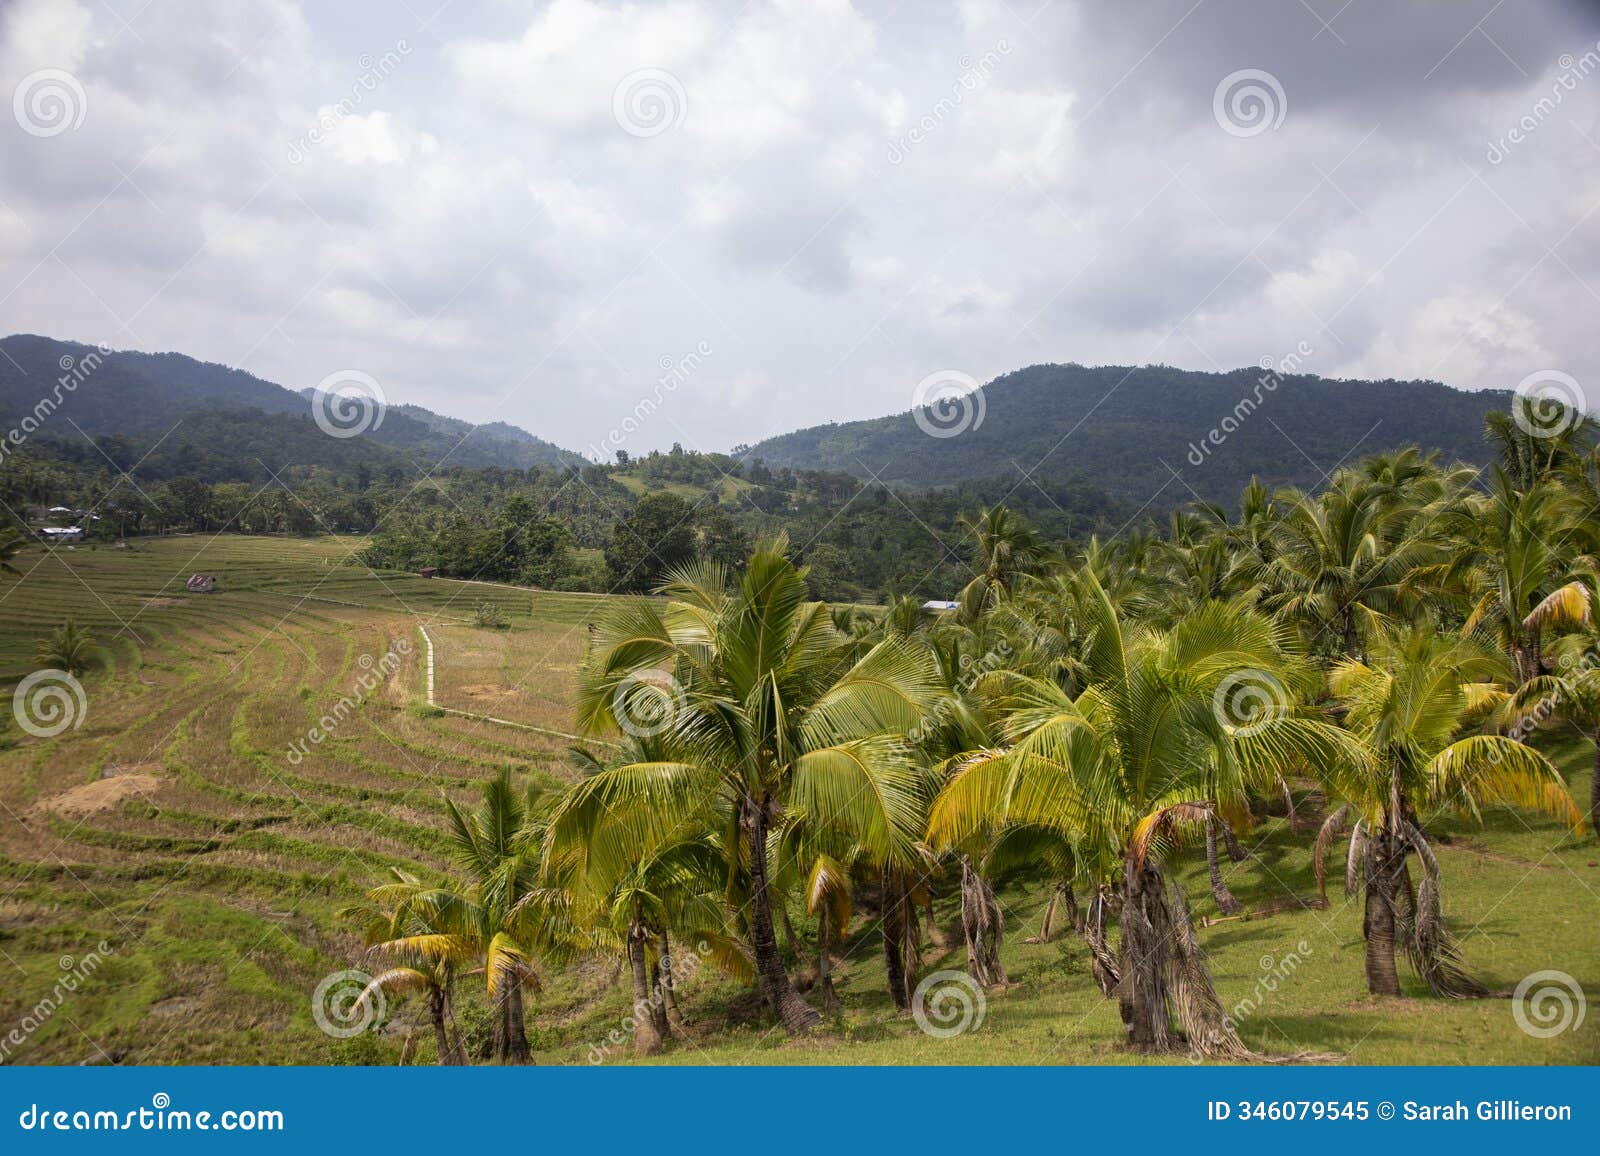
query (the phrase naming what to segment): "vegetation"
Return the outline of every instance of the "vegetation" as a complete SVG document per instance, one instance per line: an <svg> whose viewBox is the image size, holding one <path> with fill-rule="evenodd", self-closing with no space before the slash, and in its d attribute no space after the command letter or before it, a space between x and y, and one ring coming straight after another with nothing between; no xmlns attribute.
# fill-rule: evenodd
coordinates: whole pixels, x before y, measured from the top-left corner
<svg viewBox="0 0 1600 1156"><path fill-rule="evenodd" d="M1593 1024L1550 1042L1518 1033L1503 1003L1475 1000L1553 967L1595 986L1594 892L1581 885L1596 848L1574 796L1594 768L1598 453L1590 426L1575 424L1556 448L1501 441L1488 477L1406 450L1351 464L1315 493L1250 484L1234 511L1202 505L1177 513L1165 533L1069 541L994 503L957 511L958 609L934 616L914 596L867 608L817 597L811 565L778 533L747 549L676 490L649 489L632 504L654 574L649 592L604 600L345 565L361 542L320 537L286 546L225 536L195 552L165 540L72 555L27 552L4 597L23 608L0 651L19 677L38 624L83 621L109 642L84 681L95 725L0 748L5 806L35 822L5 828L2 869L18 883L3 933L33 979L87 933L129 945L114 961L126 1005L93 988L75 1019L101 1047L140 1059L298 1057L469 1061L733 1059L787 1036L807 1041L764 1058L908 1060L1281 1058L1594 1060ZM321 975L360 965L377 1033L330 1045L304 1006ZM962 966L994 1017L960 1041L924 1037L927 979ZM440 711L408 710L425 682L415 626L426 627ZM79 1056L82 1039L60 1025L40 1031L35 1057ZM224 576L222 595L185 597L182 578L197 565ZM1317 960L1281 991L1261 978L1288 957ZM1339 860L1359 909L1317 887ZM701 464L663 454L684 487Z"/></svg>

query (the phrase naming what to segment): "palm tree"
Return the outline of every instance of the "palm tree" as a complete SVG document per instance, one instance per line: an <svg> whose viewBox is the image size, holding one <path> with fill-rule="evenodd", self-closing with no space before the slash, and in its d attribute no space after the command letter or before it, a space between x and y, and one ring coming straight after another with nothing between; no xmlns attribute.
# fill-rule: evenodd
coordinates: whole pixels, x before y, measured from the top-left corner
<svg viewBox="0 0 1600 1156"><path fill-rule="evenodd" d="M960 598L964 615L973 616L1010 594L1018 578L1033 569L1043 554L1043 548L1032 528L1005 506L1001 505L982 510L976 518L963 515L958 522L969 535L969 560L976 577L962 590Z"/></svg>
<svg viewBox="0 0 1600 1156"><path fill-rule="evenodd" d="M1300 626L1305 644L1316 651L1331 649L1340 656L1359 656L1367 639L1384 624L1386 614L1404 608L1403 580L1417 567L1438 558L1437 535L1431 532L1428 517L1415 517L1410 507L1396 507L1387 501L1388 489L1367 483L1349 472L1341 472L1327 489L1315 497L1290 490L1278 495L1286 508L1278 527L1272 560L1262 570L1263 606Z"/></svg>
<svg viewBox="0 0 1600 1156"><path fill-rule="evenodd" d="M10 527L0 528L0 573L7 573L17 575L21 573L10 561L27 541L23 534L14 528Z"/></svg>
<svg viewBox="0 0 1600 1156"><path fill-rule="evenodd" d="M93 661L97 643L93 636L76 625L75 621L69 618L62 627L58 628L49 639L42 639L37 642L34 660L43 667L65 671L75 676L84 672Z"/></svg>
<svg viewBox="0 0 1600 1156"><path fill-rule="evenodd" d="M1242 603L1206 603L1170 632L1156 632L1124 626L1093 575L1086 573L1084 606L1094 612L1086 689L1074 698L1051 681L1003 672L992 677L1005 745L971 752L958 766L932 808L928 836L935 849L954 847L982 830L1023 823L1069 836L1100 886L1120 888L1123 903L1117 996L1130 1043L1139 1050L1172 1051L1180 1035L1199 1054L1249 1055L1224 1013L1189 921L1187 903L1168 866L1179 836L1216 813L1212 799L1241 797L1247 784L1265 782L1292 768L1361 756L1359 749L1337 727L1294 710L1292 691L1306 679L1305 668L1288 652L1283 630ZM1245 682L1253 682L1266 697L1240 709L1238 692Z"/></svg>
<svg viewBox="0 0 1600 1156"><path fill-rule="evenodd" d="M821 1018L797 993L783 966L775 935L768 837L777 825L799 819L815 828L844 831L880 862L912 856L921 825L920 776L902 737L933 707L940 690L926 648L888 637L857 658L822 603L808 601L803 576L785 556L786 540L758 547L738 585L729 592L723 568L705 564L679 571L661 588L666 606L642 598L620 603L596 620L595 646L580 674L578 724L589 733L618 727L658 729L659 757L606 769L577 786L551 822L555 837L566 840L569 829L595 831L582 850L601 874L616 873L687 832L715 829L724 820L744 847L748 877L748 937L761 990L788 1032L809 1032Z"/></svg>
<svg viewBox="0 0 1600 1156"><path fill-rule="evenodd" d="M360 999L369 1001L377 991L401 993L422 992L426 997L440 1066L460 1066L467 1062L458 1032L453 1039L447 1023L453 1020L452 989L459 970L470 962L473 953L461 950L463 942L443 932L426 918L425 908L404 901L422 889L419 879L395 867L391 877L400 890L381 888L368 892L365 901L339 911L339 918L357 923L370 952L394 959L397 964L373 976Z"/></svg>
<svg viewBox="0 0 1600 1156"><path fill-rule="evenodd" d="M1484 626L1495 631L1515 667L1516 680L1523 683L1543 672L1543 636L1546 626L1582 626L1590 620L1589 590L1580 580L1563 580L1575 563L1569 544L1572 511L1564 493L1551 484L1539 483L1520 493L1509 475L1496 469L1488 493L1477 496L1441 520L1454 543L1449 561L1416 569L1406 580L1406 588L1429 589L1458 596L1470 608L1461 631L1467 635Z"/></svg>
<svg viewBox="0 0 1600 1156"><path fill-rule="evenodd" d="M1505 695L1495 684L1507 674L1504 658L1476 642L1417 627L1377 640L1371 665L1350 659L1332 669L1328 684L1345 712L1345 726L1366 750L1368 758L1327 764L1323 779L1330 794L1348 804L1331 814L1317 843L1322 849L1350 813L1356 816L1349 857L1352 870L1346 886L1359 883L1365 893L1366 976L1372 994L1400 995L1395 965L1397 944L1405 948L1419 974L1435 993L1458 998L1482 994L1485 990L1466 974L1442 918L1439 867L1425 833L1425 815L1446 808L1474 816L1486 805L1514 805L1545 812L1581 828L1581 819L1555 768L1544 756L1511 738L1492 734L1459 735L1472 716ZM1421 888L1413 888L1406 861L1414 853L1423 875Z"/></svg>
<svg viewBox="0 0 1600 1156"><path fill-rule="evenodd" d="M1518 736L1557 714L1586 732L1596 746L1590 786L1588 821L1591 830L1600 836L1600 660L1600 632L1591 621L1584 630L1563 637L1556 646L1558 674L1533 678L1520 689L1516 704L1519 719L1512 732Z"/></svg>

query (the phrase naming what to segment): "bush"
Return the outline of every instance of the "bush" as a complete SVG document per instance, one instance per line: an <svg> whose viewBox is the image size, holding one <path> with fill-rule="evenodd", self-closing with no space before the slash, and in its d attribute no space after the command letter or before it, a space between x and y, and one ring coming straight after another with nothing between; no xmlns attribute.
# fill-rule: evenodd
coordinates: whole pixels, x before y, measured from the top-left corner
<svg viewBox="0 0 1600 1156"><path fill-rule="evenodd" d="M496 604L486 601L479 601L474 608L474 620L476 625L483 628L498 629L506 629L509 625L509 620L504 611Z"/></svg>

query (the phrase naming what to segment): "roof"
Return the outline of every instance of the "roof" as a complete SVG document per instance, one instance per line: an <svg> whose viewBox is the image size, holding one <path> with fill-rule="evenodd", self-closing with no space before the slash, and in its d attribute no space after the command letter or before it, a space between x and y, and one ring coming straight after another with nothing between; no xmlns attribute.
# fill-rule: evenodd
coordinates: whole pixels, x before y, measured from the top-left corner
<svg viewBox="0 0 1600 1156"><path fill-rule="evenodd" d="M925 610L942 611L951 611L959 608L959 603L955 601L935 600L926 601L921 608Z"/></svg>

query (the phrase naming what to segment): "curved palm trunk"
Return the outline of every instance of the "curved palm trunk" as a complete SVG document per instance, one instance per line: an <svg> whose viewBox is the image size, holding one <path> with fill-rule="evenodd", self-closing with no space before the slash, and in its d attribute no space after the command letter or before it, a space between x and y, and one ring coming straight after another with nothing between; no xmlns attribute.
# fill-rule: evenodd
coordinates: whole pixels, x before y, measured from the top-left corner
<svg viewBox="0 0 1600 1156"><path fill-rule="evenodd" d="M808 1033L820 1023L821 1015L801 998L784 970L776 939L767 864L768 798L746 801L744 821L749 849L751 886L749 931L753 958L764 996L790 1036Z"/></svg>
<svg viewBox="0 0 1600 1156"><path fill-rule="evenodd" d="M636 920L630 926L627 941L627 952L632 984L633 1005L632 1013L635 1054L642 1056L649 1056L661 1051L662 1039L657 1020L656 1005L653 1000L645 948L648 930Z"/></svg>
<svg viewBox="0 0 1600 1156"><path fill-rule="evenodd" d="M962 856L961 911L962 923L968 954L967 970L974 980L985 986L1004 985L1008 980L999 954L1004 932L1004 916L991 886L973 867L967 856Z"/></svg>
<svg viewBox="0 0 1600 1156"><path fill-rule="evenodd" d="M1206 824L1205 847L1207 869L1211 892L1219 908L1224 915L1236 915L1243 911L1243 907L1230 891L1220 871L1218 849L1217 827L1222 821L1213 815L1207 818Z"/></svg>

